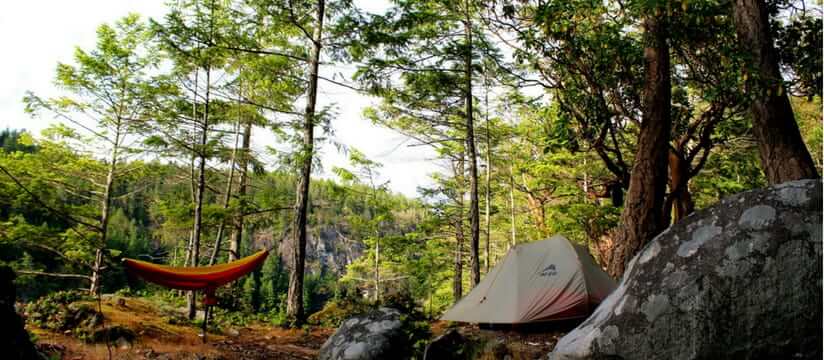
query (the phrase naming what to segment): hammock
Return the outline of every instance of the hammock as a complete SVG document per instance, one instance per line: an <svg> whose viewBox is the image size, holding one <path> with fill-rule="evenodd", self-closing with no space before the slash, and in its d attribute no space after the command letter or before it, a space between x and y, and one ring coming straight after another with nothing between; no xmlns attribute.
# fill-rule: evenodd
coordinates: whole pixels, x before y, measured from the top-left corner
<svg viewBox="0 0 824 360"><path fill-rule="evenodd" d="M270 250L263 250L255 254L229 263L211 266L197 267L171 267L128 258L123 259L123 264L128 272L145 280L168 288L184 290L201 290L205 292L204 305L216 305L216 299L214 295L216 288L233 281L252 271L261 264L267 257Z"/></svg>
<svg viewBox="0 0 824 360"><path fill-rule="evenodd" d="M184 290L204 290L204 319L202 329L203 342L206 343L206 336L207 326L210 314L210 306L216 305L215 288L233 281L247 274L264 262L270 251L266 249L247 257L228 263L211 266L199 267L175 267L160 265L134 259L124 258L123 263L128 273L142 278L147 281L169 288Z"/></svg>

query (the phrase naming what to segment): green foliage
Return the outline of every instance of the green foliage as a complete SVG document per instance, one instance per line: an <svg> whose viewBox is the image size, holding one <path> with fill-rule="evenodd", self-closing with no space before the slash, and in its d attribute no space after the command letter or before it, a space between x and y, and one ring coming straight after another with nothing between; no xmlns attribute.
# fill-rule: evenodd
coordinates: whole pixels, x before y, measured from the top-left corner
<svg viewBox="0 0 824 360"><path fill-rule="evenodd" d="M805 143L812 156L814 162L820 174L822 171L822 165L824 165L824 156L821 155L824 148L823 134L824 130L824 118L822 118L822 103L821 96L816 96L811 99L804 99L797 97L790 97L796 121L798 122L801 133Z"/></svg>
<svg viewBox="0 0 824 360"><path fill-rule="evenodd" d="M812 16L804 14L792 18L786 23L779 21L772 21L771 26L774 33L775 41L779 56L786 72L791 74L791 79L789 87L795 96L807 97L811 101L815 96L822 97L822 65L822 20L820 16Z"/></svg>
<svg viewBox="0 0 824 360"><path fill-rule="evenodd" d="M32 153L37 151L37 148L34 146L32 137L29 133L23 130L5 129L0 132L0 148L3 152L10 153L18 151L28 153Z"/></svg>
<svg viewBox="0 0 824 360"><path fill-rule="evenodd" d="M362 299L355 297L345 297L347 298L335 299L328 302L318 311L313 313L308 317L307 322L312 325L330 328L337 328L347 319L353 316L363 314L371 308L371 304Z"/></svg>
<svg viewBox="0 0 824 360"><path fill-rule="evenodd" d="M345 265L310 258L304 284L304 305L314 326L333 326L378 304L402 309L407 340L420 352L429 331L425 323L456 301L451 288L455 279L469 289L468 271L456 274L456 251L461 250L463 269L468 269L466 118L473 115L481 172L481 209L489 208L488 223L482 213L482 261L493 267L513 244L539 240L558 233L594 249L616 227L633 161L643 110L645 17L665 17L669 22L672 69L672 128L669 151L689 159L689 190L698 209L731 194L766 185L756 152L744 88L757 83L738 46L729 1L654 1L602 2L585 0L487 3L475 1L404 0L393 2L383 14L368 14L347 1L329 1L323 60L355 63L354 81L380 102L363 110L366 119L433 147L442 168L417 200L392 193L380 163L348 147L349 164L331 169L338 179L311 180L308 233L316 237L333 232L338 240L326 250L345 255ZM0 264L50 273L89 274L97 247L107 249L103 290L146 297L181 307L183 299L172 292L128 278L116 260L124 256L184 267L198 207L202 255L215 244L217 229L244 215L241 256L284 239L292 230L297 165L310 156L301 135L309 43L315 25L314 2L184 0L170 5L166 17L145 22L136 14L98 28L95 47L76 50L71 62L57 64L55 82L60 94L47 99L28 93L23 102L31 115L50 114L61 120L37 136L19 130L0 130L0 166L9 172L0 174ZM780 18L780 2L769 2L778 51L797 123L817 165L822 166L821 63L821 19L805 15ZM284 322L289 271L285 254L272 253L263 266L235 284L219 289L216 328L244 325L252 321ZM55 291L88 285L82 281L20 275L16 281L24 301L48 295L26 306L31 324L60 331L77 329L77 336L94 340L96 318L77 293ZM248 125L257 137L275 138L278 143L261 153L258 145L239 149L240 131ZM315 113L315 127L330 136L335 109L331 105ZM238 165L249 162L248 193L239 194ZM203 165L204 193L197 199L198 165ZM105 237L99 228L105 203L109 203ZM465 114L467 95L476 101L472 114ZM111 202L102 199L111 174ZM498 51L504 37L514 50ZM190 324L183 317L171 316L169 322ZM482 103L481 90L493 100ZM523 89L538 84L538 92ZM483 250L488 235L490 253Z"/></svg>
<svg viewBox="0 0 824 360"><path fill-rule="evenodd" d="M61 332L69 331L75 336L84 340L93 340L94 329L102 320L93 307L84 301L90 301L88 297L77 291L59 291L50 294L26 305L25 312L27 322L37 327Z"/></svg>

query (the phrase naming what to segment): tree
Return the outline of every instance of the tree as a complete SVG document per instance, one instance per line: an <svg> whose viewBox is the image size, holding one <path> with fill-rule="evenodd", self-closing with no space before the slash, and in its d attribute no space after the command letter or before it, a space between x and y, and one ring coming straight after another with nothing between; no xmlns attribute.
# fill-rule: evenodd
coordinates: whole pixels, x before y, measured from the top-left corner
<svg viewBox="0 0 824 360"><path fill-rule="evenodd" d="M303 136L303 142L299 153L300 175L297 187L295 209L295 218L293 226L293 235L292 272L290 276L287 300L287 316L294 325L300 325L304 319L303 296L303 285L305 258L307 215L309 203L309 189L314 153L314 128L316 124L316 117L315 108L317 100L318 74L322 44L323 28L325 13L325 0L318 0L317 4L313 34L309 40L312 48L308 65L309 69L308 79L309 83L307 94L306 107L304 111Z"/></svg>
<svg viewBox="0 0 824 360"><path fill-rule="evenodd" d="M719 124L739 115L742 98L738 93L738 68L730 35L731 28L723 16L727 8L722 4L682 4L678 7L661 7L654 11L639 3L614 3L570 2L544 2L536 6L506 4L488 18L491 28L506 42L503 31L516 33L522 47L514 45L516 62L525 63L530 69L512 69L518 84L537 84L548 90L561 111L560 127L569 138L566 147L573 152L594 150L614 178L587 189L593 196L611 198L614 206L625 206L634 200L622 193L629 188L633 168L637 165L639 148L645 140L643 127L648 110L642 90L644 47L650 44L638 40L641 34L636 29L644 24L650 11L669 20L668 42L672 48L670 66L678 70L669 75L675 96L671 98L669 129L660 133L667 133L669 170L664 188L670 188L659 208L657 200L647 205L654 205L664 227L694 211L689 183L702 169L712 149L727 136L718 132ZM598 256L611 263L611 249ZM531 31L532 23L542 24L541 32ZM531 69L537 78L528 77Z"/></svg>
<svg viewBox="0 0 824 360"><path fill-rule="evenodd" d="M381 202L380 195L388 192L388 182L379 183L379 169L383 165L367 158L362 152L351 148L349 157L351 169L337 168L332 169L345 184L367 186L367 193L356 193L357 196L365 196L365 214L357 219L350 220L354 227L354 231L367 241L374 243L374 301L379 302L381 298L381 239L387 231L383 228L392 221L391 209Z"/></svg>
<svg viewBox="0 0 824 360"><path fill-rule="evenodd" d="M749 60L747 69L750 76L745 91L753 97L750 106L753 119L753 129L758 142L762 167L770 183L775 184L793 180L819 177L815 164L801 137L779 68L779 57L773 46L773 34L770 29L768 8L765 0L735 0L732 9L739 41Z"/></svg>
<svg viewBox="0 0 824 360"><path fill-rule="evenodd" d="M474 287L480 280L480 222L478 184L478 153L476 143L475 116L478 111L473 90L474 79L481 74L480 63L499 57L496 49L477 24L478 3L467 0L458 5L447 1L402 1L383 15L373 15L366 19L359 19L346 23L359 29L349 41L351 55L355 61L366 60L354 76L372 94L383 98L388 113L394 113L405 122L418 121L419 125L385 124L415 138L425 131L428 135L422 143L436 146L445 141L461 141L464 146L469 198L468 208L470 228L469 238L471 278ZM457 134L446 134L452 130Z"/></svg>
<svg viewBox="0 0 824 360"><path fill-rule="evenodd" d="M656 14L648 14L644 20L645 49L644 54L646 71L645 82L642 98L643 104L643 115L636 153L630 178L629 189L615 240L616 244L608 270L613 277L623 276L626 264L643 246L668 225L664 220L662 210L666 189L667 167L667 152L663 151L668 145L671 123L670 55L668 41L668 25L666 17L662 17L662 7L655 7Z"/></svg>
<svg viewBox="0 0 824 360"><path fill-rule="evenodd" d="M244 218L247 205L247 201L246 196L248 192L249 182L249 165L251 153L250 149L251 133L252 127L251 122L247 122L244 126L241 151L239 157L239 164L240 170L238 196L240 203L240 213L233 218L233 230L230 241L229 252L229 262L241 258L239 253L244 225Z"/></svg>
<svg viewBox="0 0 824 360"><path fill-rule="evenodd" d="M187 247L186 265L196 266L200 264L202 240L204 229L204 211L208 205L208 162L216 157L223 142L223 133L215 131L221 123L231 119L232 103L218 97L218 90L226 84L221 84L222 77L213 78L212 74L224 71L230 58L227 51L214 45L214 40L235 26L229 15L230 9L223 3L211 1L207 4L201 4L201 0L191 0L177 4L166 16L163 24L153 22L153 29L166 54L173 62L172 77L178 81L177 87L191 91L191 101L187 101L183 96L171 96L167 101L165 114L156 121L153 130L161 135L151 139L150 144L165 148L171 143L173 148L188 155L191 167L192 219L192 231ZM187 297L188 317L194 318L196 311L195 292L189 291ZM181 123L190 125L182 128ZM180 95L186 91L177 91Z"/></svg>
<svg viewBox="0 0 824 360"><path fill-rule="evenodd" d="M98 28L98 39L96 48L90 52L78 48L75 52L76 65L58 64L56 83L73 95L48 99L42 99L32 94L26 96L27 111L34 113L40 109L46 109L63 119L90 133L92 144L100 146L108 152L104 180L99 183L99 218L97 227L98 237L92 269L90 292L96 295L99 291L108 234L108 227L115 187L119 174L128 169L119 169L120 163L134 150L131 146L136 137L145 129L155 102L153 98L166 87L159 78L151 78L150 73L158 62L158 58L152 55L148 45L149 31L135 13L122 19L113 26L103 25ZM76 138L77 133L64 128L55 130L62 136L75 139L75 144L79 146L89 139Z"/></svg>

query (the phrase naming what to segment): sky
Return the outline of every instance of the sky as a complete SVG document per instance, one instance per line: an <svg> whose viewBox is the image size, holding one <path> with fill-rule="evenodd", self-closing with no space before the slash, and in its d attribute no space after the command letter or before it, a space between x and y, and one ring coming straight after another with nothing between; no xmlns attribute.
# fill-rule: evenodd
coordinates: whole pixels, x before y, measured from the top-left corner
<svg viewBox="0 0 824 360"><path fill-rule="evenodd" d="M72 1L52 0L0 1L0 38L6 51L0 58L0 128L26 129L36 134L58 120L46 113L34 118L24 112L23 97L28 90L42 97L58 95L53 82L57 62L71 63L74 48L78 46L87 50L95 45L97 27L103 23L111 23L133 11L145 17L161 18L165 12L164 0L90 0ZM412 197L417 194L416 187L432 185L428 174L439 171L433 150L422 146L410 147L411 140L391 130L375 126L361 116L363 108L376 103L376 99L361 95L352 90L321 81L319 85L319 108L334 103L337 115L332 121L334 136L320 150L322 169L315 177L334 178L331 171L334 166L347 166L347 155L339 151L333 142L360 150L369 158L383 164L380 173L392 191ZM276 146L274 135L259 129L253 138L253 146L261 153L266 146ZM321 67L321 73L330 77L332 73L352 71L350 68ZM365 1L375 9L375 1Z"/></svg>

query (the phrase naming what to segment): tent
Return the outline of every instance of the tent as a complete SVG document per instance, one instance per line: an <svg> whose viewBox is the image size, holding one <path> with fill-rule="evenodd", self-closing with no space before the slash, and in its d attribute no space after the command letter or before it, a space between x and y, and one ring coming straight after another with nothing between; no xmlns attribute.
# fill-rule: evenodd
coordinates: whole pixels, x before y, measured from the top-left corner
<svg viewBox="0 0 824 360"><path fill-rule="evenodd" d="M442 316L442 320L489 324L521 324L586 317L616 287L616 283L597 265L585 247L572 243L563 236L557 235L548 239L536 242L520 244L511 249L503 260L494 267L475 288Z"/></svg>

